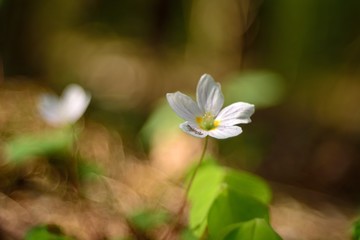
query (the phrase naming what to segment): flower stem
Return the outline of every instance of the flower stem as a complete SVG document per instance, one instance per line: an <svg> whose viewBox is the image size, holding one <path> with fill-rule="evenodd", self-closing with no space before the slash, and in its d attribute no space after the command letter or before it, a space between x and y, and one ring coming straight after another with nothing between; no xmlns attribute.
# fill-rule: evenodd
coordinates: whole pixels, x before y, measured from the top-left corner
<svg viewBox="0 0 360 240"><path fill-rule="evenodd" d="M204 158L207 147L208 141L208 135L205 139L204 145L201 156L199 160L198 164L194 170L194 171L191 177L185 192L186 194L185 196L187 197L189 193L191 187L196 175L198 170L201 165ZM183 209L182 208L184 208L186 204L186 197L182 205L182 207L179 212L181 214Z"/></svg>
<svg viewBox="0 0 360 240"><path fill-rule="evenodd" d="M196 175L203 161L207 147L208 143L208 137L209 139L208 135L205 139L204 146L198 163L194 170L194 171L190 179L187 187L185 193L185 197L178 211L176 216L177 216L173 226L170 230L165 233L164 237L160 238L164 240L168 239L170 232L174 230L179 222L179 220L185 208L187 202L187 198L192 185Z"/></svg>

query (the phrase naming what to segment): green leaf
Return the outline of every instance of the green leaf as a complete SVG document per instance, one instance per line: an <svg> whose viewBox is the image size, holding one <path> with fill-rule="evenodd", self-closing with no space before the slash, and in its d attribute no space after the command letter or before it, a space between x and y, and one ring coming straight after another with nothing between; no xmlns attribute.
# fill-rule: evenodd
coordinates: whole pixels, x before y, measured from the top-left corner
<svg viewBox="0 0 360 240"><path fill-rule="evenodd" d="M189 222L190 229L193 229L194 233L197 237L201 236L205 229L207 224L207 217L212 204L221 191L221 187L225 186L230 189L244 195L250 196L265 204L269 203L271 199L271 191L267 183L260 178L254 175L240 171L237 171L217 165L214 159L207 156L206 159L198 171L188 195L190 203ZM189 179L194 169L192 169L187 177Z"/></svg>
<svg viewBox="0 0 360 240"><path fill-rule="evenodd" d="M162 210L158 209L157 211L151 210L144 210L137 212L130 217L129 219L132 224L137 228L143 231L147 231L148 230L153 229L161 225L166 223L168 221L169 217L168 213Z"/></svg>
<svg viewBox="0 0 360 240"><path fill-rule="evenodd" d="M243 194L236 191L231 188L224 187L221 193L216 199L212 205L208 215L208 228L209 236L213 239L219 239L219 237L222 233L224 229L230 225L242 222L251 220L255 218L262 218L268 220L269 216L269 211L267 206L253 197Z"/></svg>
<svg viewBox="0 0 360 240"><path fill-rule="evenodd" d="M61 230L58 226L54 225L39 225L41 226L36 226L32 228L27 232L25 236L25 240L73 240L75 239L68 236L63 235Z"/></svg>
<svg viewBox="0 0 360 240"><path fill-rule="evenodd" d="M268 222L263 219L261 219L257 218L246 222L239 223L229 227L229 228L224 235L225 236L218 239L225 240L281 240L281 238L271 227Z"/></svg>
<svg viewBox="0 0 360 240"><path fill-rule="evenodd" d="M64 129L57 130L38 135L29 135L21 136L9 142L5 147L5 153L8 161L16 163L22 163L22 162L32 158L42 156L46 156L55 153L64 152L68 150L71 146L74 139L74 134L71 128L66 128Z"/></svg>
<svg viewBox="0 0 360 240"><path fill-rule="evenodd" d="M228 84L224 86L224 95L226 95L226 100L228 104L240 101L249 102L256 105L257 108L264 108L274 106L279 104L282 100L284 96L285 92L285 83L283 79L278 75L274 73L267 71L247 71L249 72L237 73L233 74L230 78Z"/></svg>
<svg viewBox="0 0 360 240"><path fill-rule="evenodd" d="M351 228L352 232L351 230L352 234L352 240L360 240L360 219L358 219L352 224L352 230Z"/></svg>
<svg viewBox="0 0 360 240"><path fill-rule="evenodd" d="M199 238L195 236L195 234L191 230L187 228L188 229L183 230L180 237L180 240L199 240Z"/></svg>
<svg viewBox="0 0 360 240"><path fill-rule="evenodd" d="M190 202L189 224L190 228L194 230L194 234L199 237L201 236L204 231L207 224L207 216L210 208L213 202L218 195L225 175L225 169L219 166L207 164L200 167L194 180L191 188L188 195Z"/></svg>
<svg viewBox="0 0 360 240"><path fill-rule="evenodd" d="M259 177L252 174L241 171L237 171L230 169L228 169L225 176L224 181L228 186L230 188L242 194L251 196L264 203L267 204L271 201L272 195L271 191L267 183Z"/></svg>

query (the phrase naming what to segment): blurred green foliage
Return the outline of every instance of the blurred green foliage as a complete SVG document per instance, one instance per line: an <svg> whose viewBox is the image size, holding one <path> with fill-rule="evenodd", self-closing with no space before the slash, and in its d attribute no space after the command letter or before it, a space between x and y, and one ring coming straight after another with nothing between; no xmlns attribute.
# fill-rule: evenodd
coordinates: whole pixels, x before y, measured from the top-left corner
<svg viewBox="0 0 360 240"><path fill-rule="evenodd" d="M198 239L194 234L192 230L191 232L191 229L186 228L186 229L182 231L180 238L180 240L198 240Z"/></svg>
<svg viewBox="0 0 360 240"><path fill-rule="evenodd" d="M74 238L67 236L64 235L59 227L55 225L40 225L32 228L27 232L24 239L27 240L75 240Z"/></svg>
<svg viewBox="0 0 360 240"><path fill-rule="evenodd" d="M61 128L41 133L22 135L8 142L5 147L5 155L8 162L18 167L29 164L34 164L40 159L46 159L47 163L58 172L70 177L74 184L82 183L93 180L96 180L96 176L104 174L104 170L97 164L93 161L89 161L89 159L85 159L75 153L76 149L74 147L75 141L80 131L73 128Z"/></svg>
<svg viewBox="0 0 360 240"><path fill-rule="evenodd" d="M82 160L80 158L80 160L77 165L77 173L80 181L85 182L83 181L88 181L95 180L97 175L104 175L105 172L104 171L101 167L94 163L88 162L90 161Z"/></svg>
<svg viewBox="0 0 360 240"><path fill-rule="evenodd" d="M351 231L352 239L353 240L359 240L360 238L360 219L357 219L357 220L353 222Z"/></svg>
<svg viewBox="0 0 360 240"><path fill-rule="evenodd" d="M166 223L169 219L169 214L165 211L160 210L162 209L146 209L144 210L135 212L129 217L129 221L133 224L133 226L140 230L145 232L152 229L156 228Z"/></svg>
<svg viewBox="0 0 360 240"><path fill-rule="evenodd" d="M224 95L226 96L225 100L227 105L236 102L248 102L254 104L258 110L258 108L264 108L279 105L283 100L285 96L286 90L286 84L284 80L278 75L269 71L246 71L244 72L234 73L226 80L228 80L227 84L223 87Z"/></svg>
<svg viewBox="0 0 360 240"><path fill-rule="evenodd" d="M236 224L233 225L228 228L223 235L225 236L220 239L227 240L281 240L281 238L271 227L268 222L263 219L262 219L257 218L252 220Z"/></svg>
<svg viewBox="0 0 360 240"><path fill-rule="evenodd" d="M42 157L57 154L63 155L64 153L68 153L72 146L74 139L74 133L73 129L69 128L64 128L62 129L57 129L52 131L30 135L23 135L13 139L7 143L5 150L6 157L8 161L16 163L20 163L26 160L31 159L37 157Z"/></svg>
<svg viewBox="0 0 360 240"><path fill-rule="evenodd" d="M267 67L282 74L295 85L306 85L312 81L309 77L313 74L324 71L332 71L336 68L351 67L348 69L356 69L360 62L359 54L360 52L358 35L360 30L352 27L354 22L360 22L360 2L356 0L345 1L337 0L320 0L316 1L308 0L272 0L263 2L259 17L262 21L262 26L257 39L257 47L261 52ZM315 81L322 81L318 79Z"/></svg>
<svg viewBox="0 0 360 240"><path fill-rule="evenodd" d="M147 148L151 147L155 136L158 135L164 135L175 132L179 130L178 126L183 120L175 114L167 102L161 101L154 109L150 115L142 128L140 132L141 139Z"/></svg>

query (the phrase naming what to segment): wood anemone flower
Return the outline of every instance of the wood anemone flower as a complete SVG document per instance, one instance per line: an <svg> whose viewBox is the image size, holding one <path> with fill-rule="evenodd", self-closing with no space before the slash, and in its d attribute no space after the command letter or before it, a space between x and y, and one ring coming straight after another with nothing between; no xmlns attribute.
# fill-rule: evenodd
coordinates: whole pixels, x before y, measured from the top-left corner
<svg viewBox="0 0 360 240"><path fill-rule="evenodd" d="M196 97L197 103L190 97L180 92L170 93L167 94L167 99L170 105L177 115L187 121L179 125L184 132L196 137L202 138L209 136L219 139L224 139L236 136L242 133L242 129L236 124L244 124L252 122L250 118L255 110L255 105L243 102L236 102L226 107L221 110L224 102L224 97L222 93L220 84L215 82L213 78L208 74L201 75L201 77L197 86L197 92Z"/></svg>
<svg viewBox="0 0 360 240"><path fill-rule="evenodd" d="M53 126L62 126L75 123L78 119L79 120L86 110L89 104L91 99L91 95L85 91L82 87L76 84L69 84L65 89L61 97L60 98L54 95L49 94L45 94L41 97L38 105L39 111L43 119L49 124Z"/></svg>

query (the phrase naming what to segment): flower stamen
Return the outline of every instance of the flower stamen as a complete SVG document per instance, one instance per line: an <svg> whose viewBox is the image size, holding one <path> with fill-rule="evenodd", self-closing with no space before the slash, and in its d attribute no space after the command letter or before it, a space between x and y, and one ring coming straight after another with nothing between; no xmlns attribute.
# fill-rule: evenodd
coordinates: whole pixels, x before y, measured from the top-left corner
<svg viewBox="0 0 360 240"><path fill-rule="evenodd" d="M206 113L201 117L196 117L196 121L201 129L208 131L213 129L217 127L217 125L218 127L220 122L214 120L214 116L210 113Z"/></svg>

